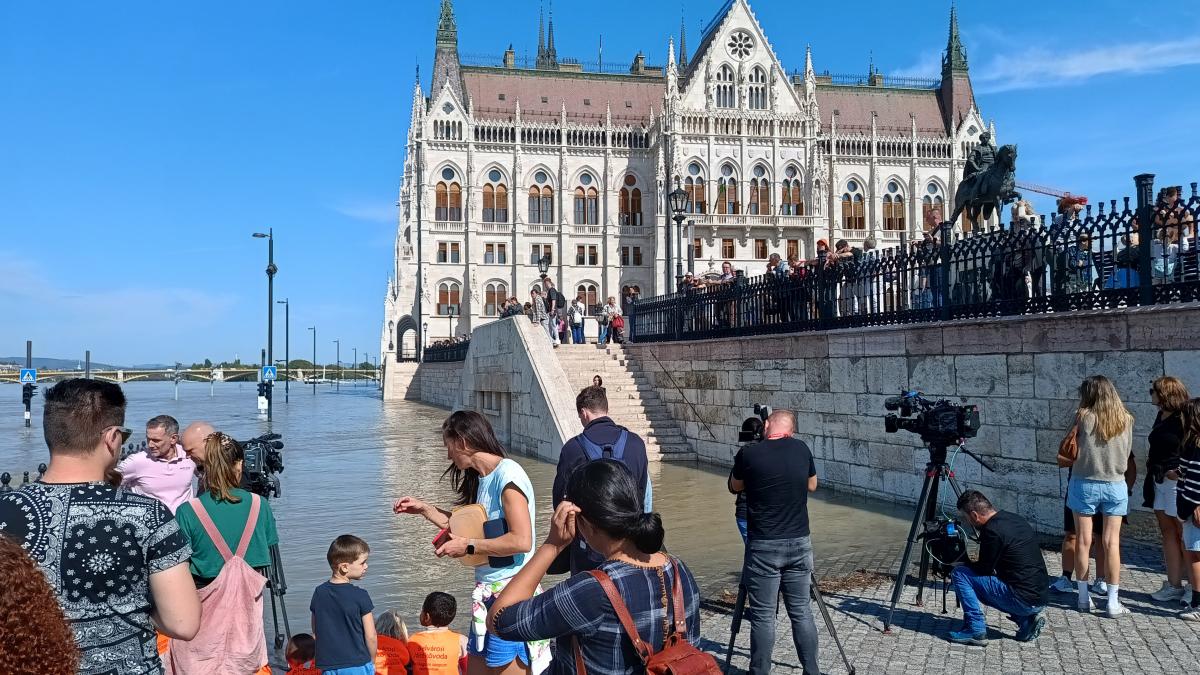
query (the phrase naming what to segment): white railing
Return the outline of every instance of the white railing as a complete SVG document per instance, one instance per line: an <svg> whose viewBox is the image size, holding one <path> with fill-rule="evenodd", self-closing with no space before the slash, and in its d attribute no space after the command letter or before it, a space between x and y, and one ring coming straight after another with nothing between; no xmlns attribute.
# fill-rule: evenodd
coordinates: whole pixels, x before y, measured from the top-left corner
<svg viewBox="0 0 1200 675"><path fill-rule="evenodd" d="M624 225L620 227L620 235L622 236L643 237L650 236L652 232L650 228L646 226L634 225Z"/></svg>
<svg viewBox="0 0 1200 675"><path fill-rule="evenodd" d="M526 232L532 234L558 234L558 226L553 224L526 224Z"/></svg>
<svg viewBox="0 0 1200 675"><path fill-rule="evenodd" d="M431 232L464 232L464 223L457 221L433 221L431 228Z"/></svg>
<svg viewBox="0 0 1200 675"><path fill-rule="evenodd" d="M573 225L573 234L577 235L598 236L603 234L603 228L599 225Z"/></svg>
<svg viewBox="0 0 1200 675"><path fill-rule="evenodd" d="M494 223L487 222L479 224L478 229L479 232L492 234L504 234L512 232L512 226L507 223Z"/></svg>
<svg viewBox="0 0 1200 675"><path fill-rule="evenodd" d="M754 215L746 214L727 215L715 214L697 214L688 216L688 221L694 221L696 226L723 227L816 227L819 223L819 217L815 216Z"/></svg>

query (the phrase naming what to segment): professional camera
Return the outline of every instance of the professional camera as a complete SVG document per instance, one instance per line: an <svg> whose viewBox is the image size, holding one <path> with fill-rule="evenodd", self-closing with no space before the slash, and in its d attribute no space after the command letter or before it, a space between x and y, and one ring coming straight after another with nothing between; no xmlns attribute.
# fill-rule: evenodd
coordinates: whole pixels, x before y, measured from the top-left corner
<svg viewBox="0 0 1200 675"><path fill-rule="evenodd" d="M739 443L750 443L763 440L763 432L765 423L767 419L771 414L772 410L769 406L761 404L754 404L753 408L754 416L746 419L743 423L738 438Z"/></svg>
<svg viewBox="0 0 1200 675"><path fill-rule="evenodd" d="M956 564L967 560L968 555L966 539L966 534L955 520L942 517L924 523L924 531L920 538L924 540L931 564L930 568L936 576L947 578Z"/></svg>
<svg viewBox="0 0 1200 675"><path fill-rule="evenodd" d="M884 402L886 409L899 412L885 415L885 432L892 433L903 430L918 434L924 442L932 447L944 448L949 445L956 444L962 439L975 437L980 427L980 419L978 407L974 405L957 405L947 400L932 400L924 397L917 391L902 391L900 395L887 398Z"/></svg>
<svg viewBox="0 0 1200 675"><path fill-rule="evenodd" d="M277 474L285 469L281 450L284 446L280 434L270 433L241 442L244 453L242 487L263 497L277 497L281 495L281 485Z"/></svg>

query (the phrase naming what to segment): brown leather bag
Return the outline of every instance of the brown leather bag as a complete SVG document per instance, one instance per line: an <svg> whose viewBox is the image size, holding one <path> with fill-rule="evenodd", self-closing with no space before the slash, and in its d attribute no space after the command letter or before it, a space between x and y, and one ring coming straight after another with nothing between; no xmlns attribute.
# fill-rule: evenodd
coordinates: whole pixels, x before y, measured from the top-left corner
<svg viewBox="0 0 1200 675"><path fill-rule="evenodd" d="M645 667L647 675L722 675L717 663L712 656L698 649L687 640L687 617L683 598L681 565L677 559L671 558L674 572L672 612L674 621L673 629L666 638L663 648L656 652L640 638L632 618L615 585L607 574L599 570L589 571L601 585L624 629ZM577 636L574 642L577 675L586 675L586 670Z"/></svg>
<svg viewBox="0 0 1200 675"><path fill-rule="evenodd" d="M1079 422L1081 421L1077 413L1074 423L1069 431L1060 442L1057 457L1057 463L1059 467L1071 467L1077 460L1079 455L1078 442Z"/></svg>

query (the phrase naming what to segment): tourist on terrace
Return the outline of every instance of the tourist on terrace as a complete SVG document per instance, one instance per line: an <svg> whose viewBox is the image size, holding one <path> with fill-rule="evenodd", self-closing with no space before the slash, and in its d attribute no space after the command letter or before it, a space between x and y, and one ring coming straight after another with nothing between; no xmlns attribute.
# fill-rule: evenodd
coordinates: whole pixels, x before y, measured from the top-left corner
<svg viewBox="0 0 1200 675"><path fill-rule="evenodd" d="M571 335L572 344L584 344L584 319L586 315L586 310L581 297L576 297L572 301L570 306L567 311L568 322Z"/></svg>
<svg viewBox="0 0 1200 675"><path fill-rule="evenodd" d="M1148 437L1147 473L1143 487L1143 506L1152 508L1160 529L1167 579L1159 590L1151 595L1155 601L1174 603L1184 598L1183 582L1186 566L1182 545L1182 524L1177 509L1177 488L1180 460L1185 435L1183 412L1190 398L1186 385L1176 377L1166 376L1155 379L1150 388L1151 401L1160 409Z"/></svg>
<svg viewBox="0 0 1200 675"><path fill-rule="evenodd" d="M617 305L615 297L609 296L606 300L605 305L601 308L600 323L600 335L598 341L600 345L608 344L613 335L613 329L612 324L614 318L622 314L620 307Z"/></svg>
<svg viewBox="0 0 1200 675"><path fill-rule="evenodd" d="M1086 378L1079 387L1078 422L1078 458L1072 466L1072 477L1068 486L1068 503L1075 516L1076 543L1075 570L1079 609L1087 613L1092 607L1088 584L1089 551L1093 534L1093 518L1102 516L1106 569L1097 571L1107 581L1107 614L1111 619L1129 612L1119 601L1120 563L1120 534L1123 517L1128 513L1129 488L1125 479L1131 447L1134 418L1125 407L1115 387L1107 377L1097 375Z"/></svg>
<svg viewBox="0 0 1200 675"><path fill-rule="evenodd" d="M532 311L531 318L532 322L539 325L543 333L547 335L551 341L552 345L555 344L553 333L550 327L550 317L544 300L541 291L535 288L531 292L531 303Z"/></svg>
<svg viewBox="0 0 1200 675"><path fill-rule="evenodd" d="M458 558L470 555L486 555L488 560L475 568L472 627L469 643L469 673L499 675L538 674L548 666L550 659L548 639L505 637L485 631L485 615L500 593L524 567L534 552L535 495L530 480L521 465L508 457L485 417L473 411L456 411L442 425L443 439L451 465L446 471L457 494L455 506L478 504L486 511L485 531L503 532L487 538L473 538L450 532L447 539L436 548L435 556ZM406 496L394 502L394 513L420 515L441 530L449 528L451 511L425 503L416 497ZM525 591L531 596L542 591L535 580Z"/></svg>
<svg viewBox="0 0 1200 675"><path fill-rule="evenodd" d="M1075 294L1088 292L1093 289L1095 270L1091 249L1091 238L1086 232L1081 232L1076 235L1074 242L1067 246L1057 257L1055 268L1055 280L1054 287L1055 293Z"/></svg>
<svg viewBox="0 0 1200 675"><path fill-rule="evenodd" d="M1192 399L1184 410L1185 432L1186 441L1180 460L1180 477L1177 489L1177 513L1182 522L1183 546L1185 551L1192 588L1190 601L1180 617L1186 620L1200 622L1200 399Z"/></svg>
<svg viewBox="0 0 1200 675"><path fill-rule="evenodd" d="M645 672L642 662L614 612L613 606L594 573L601 573L611 580L628 611L638 635L652 651L661 651L673 622L684 625L686 640L695 645L700 640L699 591L692 574L680 560L661 552L665 534L660 516L642 510L642 494L626 467L615 460L604 459L584 464L571 475L564 500L556 510L546 540L495 602L488 615L488 625L496 635L511 640L557 639L556 673L578 673L577 660L583 663L589 675L600 675ZM538 596L539 583L555 559L575 540L578 533L604 561L596 572L579 573ZM666 605L676 586L682 589L683 616L678 615Z"/></svg>

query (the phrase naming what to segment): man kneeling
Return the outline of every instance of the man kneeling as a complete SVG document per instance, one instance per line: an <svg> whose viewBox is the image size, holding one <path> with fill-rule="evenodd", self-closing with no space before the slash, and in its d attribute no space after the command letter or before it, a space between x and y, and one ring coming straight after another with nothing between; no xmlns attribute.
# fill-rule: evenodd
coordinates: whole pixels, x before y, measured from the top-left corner
<svg viewBox="0 0 1200 675"><path fill-rule="evenodd" d="M951 578L964 614L964 628L949 633L951 642L983 646L987 641L987 629L982 605L994 607L1008 614L1010 619L1019 624L1015 638L1021 642L1037 639L1045 623L1043 612L1049 598L1047 569L1033 528L1023 519L1012 513L997 510L980 491L970 490L961 495L957 503L958 512L979 532L979 557L977 561L963 564L953 570Z"/></svg>

